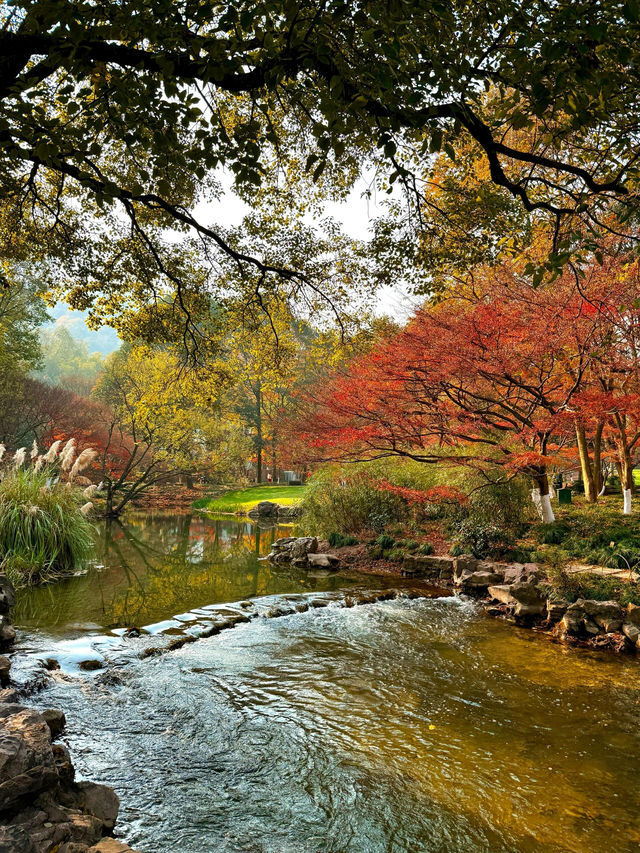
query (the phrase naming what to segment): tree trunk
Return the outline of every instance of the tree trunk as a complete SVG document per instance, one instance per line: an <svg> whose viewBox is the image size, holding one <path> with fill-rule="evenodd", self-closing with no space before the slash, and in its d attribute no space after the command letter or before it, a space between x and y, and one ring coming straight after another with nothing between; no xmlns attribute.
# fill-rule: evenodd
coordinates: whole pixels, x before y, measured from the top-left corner
<svg viewBox="0 0 640 853"><path fill-rule="evenodd" d="M621 459L621 484L623 495L623 514L630 515L632 511L632 498L634 485L633 478L633 463L627 450L625 447L624 454Z"/></svg>
<svg viewBox="0 0 640 853"><path fill-rule="evenodd" d="M106 490L105 513L105 517L108 519L116 517L113 511L113 493L112 484L110 481L107 483Z"/></svg>
<svg viewBox="0 0 640 853"><path fill-rule="evenodd" d="M257 457L257 473L256 480L259 485L262 481L262 455L263 447L262 424L261 401L261 387L259 381L255 388L256 406L256 435Z"/></svg>
<svg viewBox="0 0 640 853"><path fill-rule="evenodd" d="M552 509L549 491L549 482L546 470L543 470L533 478L536 487L532 490L532 498L543 523L551 523L555 521L555 516Z"/></svg>
<svg viewBox="0 0 640 853"><path fill-rule="evenodd" d="M589 449L584 426L577 422L575 426L577 443L581 468L585 491L585 497L588 503L596 503L597 499L597 492L595 486L591 461L589 455Z"/></svg>
<svg viewBox="0 0 640 853"><path fill-rule="evenodd" d="M603 493L602 458L602 439L604 423L600 421L597 425L594 437L593 450L593 471L594 489L598 497Z"/></svg>

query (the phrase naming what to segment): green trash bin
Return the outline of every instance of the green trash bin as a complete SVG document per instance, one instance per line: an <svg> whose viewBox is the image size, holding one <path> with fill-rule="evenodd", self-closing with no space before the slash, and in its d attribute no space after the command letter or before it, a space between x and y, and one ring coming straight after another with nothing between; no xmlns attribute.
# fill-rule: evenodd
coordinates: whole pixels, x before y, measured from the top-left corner
<svg viewBox="0 0 640 853"><path fill-rule="evenodd" d="M572 500L572 490L569 488L560 488L557 492L559 504L571 504Z"/></svg>

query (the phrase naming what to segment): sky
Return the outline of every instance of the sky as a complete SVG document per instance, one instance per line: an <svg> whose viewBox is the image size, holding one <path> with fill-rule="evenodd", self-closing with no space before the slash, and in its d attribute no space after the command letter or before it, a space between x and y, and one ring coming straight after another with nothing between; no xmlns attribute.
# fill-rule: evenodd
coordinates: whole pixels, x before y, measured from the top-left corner
<svg viewBox="0 0 640 853"><path fill-rule="evenodd" d="M383 209L378 203L376 198L366 198L363 194L367 183L363 178L354 188L344 203L328 202L324 209L325 214L340 222L346 234L356 239L365 240L369 237L369 230L372 220L383 213ZM64 303L60 303L49 311L54 326L65 326L73 336L86 342L91 352L97 351L105 355L119 347L120 342L116 332L107 326L97 330L89 329L85 322L86 312L71 311ZM223 222L227 225L238 224L249 210L249 206L228 189L221 199L197 206L194 212L197 218L210 223ZM379 290L377 312L388 315L399 321L405 321L416 307L416 302L399 283L393 283Z"/></svg>

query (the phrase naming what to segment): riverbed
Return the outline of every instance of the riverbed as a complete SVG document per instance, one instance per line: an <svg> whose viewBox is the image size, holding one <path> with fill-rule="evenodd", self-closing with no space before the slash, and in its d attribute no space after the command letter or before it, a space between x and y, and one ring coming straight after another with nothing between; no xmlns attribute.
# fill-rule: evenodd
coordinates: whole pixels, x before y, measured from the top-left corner
<svg viewBox="0 0 640 853"><path fill-rule="evenodd" d="M15 613L26 658L23 677L33 677L35 659L66 642L159 621L197 606L290 593L328 595L329 606L271 619L259 618L155 658L127 661L93 673L53 671L33 699L37 705L63 707L69 720L65 739L83 776L114 786L123 801L117 832L144 853L167 849L188 853L355 853L587 851L597 850L636 851L640 846L640 798L636 773L640 752L640 671L635 660L574 650L484 616L472 602L455 596L393 600L349 608L334 606L330 597L335 590L363 583L370 586L389 582L337 573L280 572L259 559L282 530L258 530L249 523L184 516L140 516L121 529L105 532L87 572L58 585L23 594Z"/></svg>

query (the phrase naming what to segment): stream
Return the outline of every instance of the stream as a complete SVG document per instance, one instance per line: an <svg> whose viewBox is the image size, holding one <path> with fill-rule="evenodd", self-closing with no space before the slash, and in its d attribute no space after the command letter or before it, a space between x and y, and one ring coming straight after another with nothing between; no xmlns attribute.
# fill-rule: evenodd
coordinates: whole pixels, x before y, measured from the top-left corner
<svg viewBox="0 0 640 853"><path fill-rule="evenodd" d="M61 707L67 715L66 741L81 776L113 785L122 800L117 832L142 853L170 850L182 853L451 853L615 850L619 853L640 850L640 666L633 658L578 651L483 615L473 602L431 590L429 598L399 598L353 607L337 606L337 590L385 587L390 579L278 568L258 559L287 528L262 529L238 520L156 514L135 516L125 524L104 528L88 571L58 584L22 592L14 616L20 635L16 666L17 680L40 679L43 687L28 700L39 707ZM79 672L69 643L87 649L109 637L121 644L121 629L168 624L196 608L245 600L257 607L264 597L325 597L327 605L274 618L256 618L156 657L116 656L97 672ZM62 668L43 675L42 659L59 659Z"/></svg>

